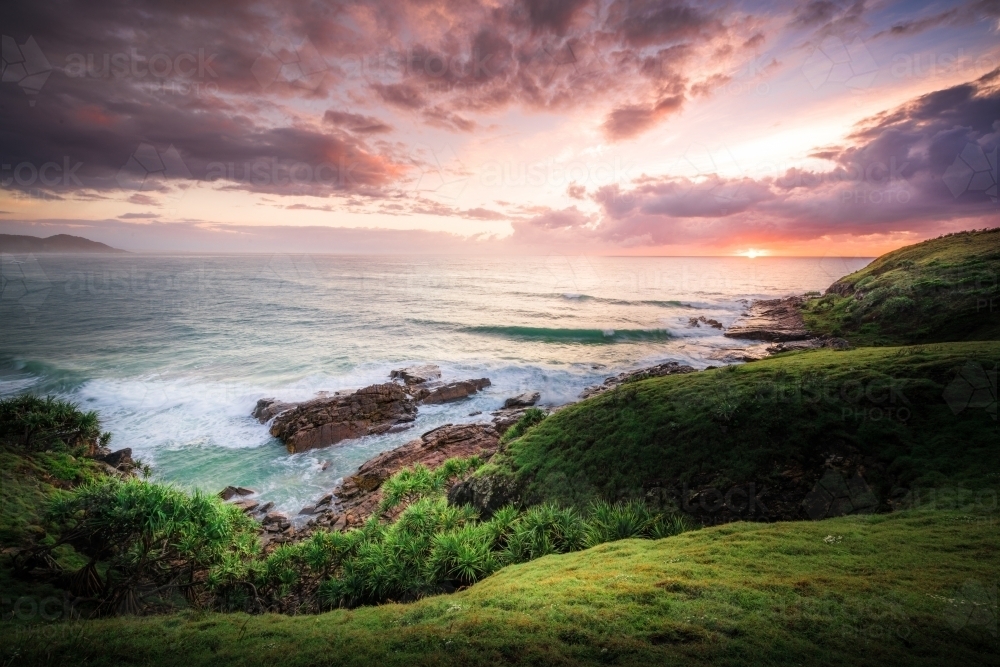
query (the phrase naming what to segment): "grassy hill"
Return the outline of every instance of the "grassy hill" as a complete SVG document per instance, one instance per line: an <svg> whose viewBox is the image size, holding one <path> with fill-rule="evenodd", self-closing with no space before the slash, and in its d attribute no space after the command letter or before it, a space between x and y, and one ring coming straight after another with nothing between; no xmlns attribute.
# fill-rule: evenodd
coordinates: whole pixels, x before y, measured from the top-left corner
<svg viewBox="0 0 1000 667"><path fill-rule="evenodd" d="M803 312L806 325L812 332L844 337L856 345L892 345L934 342L1000 339L1000 228L957 233L905 247L880 257L864 268L839 280L828 289L825 296L808 301Z"/></svg>
<svg viewBox="0 0 1000 667"><path fill-rule="evenodd" d="M835 519L809 523L734 523L656 541L630 540L511 566L465 591L406 604L339 610L315 616L215 614L192 611L167 616L43 624L9 624L0 635L0 662L5 665L246 665L546 665L609 664L632 665L997 665L996 580L1000 541L993 514L934 511Z"/></svg>
<svg viewBox="0 0 1000 667"><path fill-rule="evenodd" d="M675 500L698 489L715 488L724 493L735 486L773 489L763 501L778 518L806 518L799 505L834 459L847 476L858 470L878 497L883 510L915 489L946 485L974 488L996 486L1000 471L1000 445L996 417L996 364L1000 356L1000 341L841 351L824 350L787 354L751 364L635 382L561 410L527 432L477 474L502 478L528 503L550 501L583 507L596 498L614 499L664 494ZM722 510L712 514L696 502L691 509L706 523L735 518ZM988 383L973 400L966 375Z"/></svg>
<svg viewBox="0 0 1000 667"><path fill-rule="evenodd" d="M110 485L111 496L89 495L80 506L65 500L105 473L81 453L103 443L96 416L50 402L0 428L0 586L0 665L313 665L646 664L948 665L999 664L996 587L1000 548L996 499L1000 484L1000 433L997 420L997 365L1000 349L994 314L976 305L996 298L999 230L953 235L891 253L833 285L826 296L807 302L808 326L877 347L788 353L750 364L631 382L511 431L504 450L459 486L473 495L493 488L492 503L513 500L545 513L549 503L584 510L596 500L636 499L657 510L682 513L709 527L661 539L623 540L501 567L470 587L404 604L386 604L302 615L212 613L193 591L207 580L232 571L236 587L274 580L269 595L290 600L279 609L298 610L293 591L307 579L293 569L320 562L330 584L361 566L376 570L406 561L407 541L383 539L431 516L410 510L396 525L373 522L362 532L288 546L264 560L240 561L253 551L245 517L228 505L235 532L209 520L220 513L218 500L182 497L149 484ZM71 609L92 610L94 599L77 601L63 593L68 581L76 585L95 536L103 536L100 574L133 571L149 557L167 578L189 572L188 595L173 594L154 616L71 620ZM78 538L44 554L58 567L42 562L34 571L62 572L44 580L14 574L14 544L52 545L68 524ZM330 554L350 542L360 555L355 566L331 566ZM537 536L544 543L573 522L555 522ZM470 523L457 529L466 537L497 528ZM123 548L112 538L124 525L131 541ZM435 534L426 545L451 545L452 537ZM439 502L441 514L475 512ZM462 562L467 544L455 542L455 557Z"/></svg>

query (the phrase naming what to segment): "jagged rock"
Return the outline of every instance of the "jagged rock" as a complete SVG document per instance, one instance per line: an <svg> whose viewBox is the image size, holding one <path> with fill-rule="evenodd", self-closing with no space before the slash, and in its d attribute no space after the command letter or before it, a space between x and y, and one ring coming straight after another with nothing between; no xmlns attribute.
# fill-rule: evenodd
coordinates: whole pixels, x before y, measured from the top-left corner
<svg viewBox="0 0 1000 667"><path fill-rule="evenodd" d="M766 351L770 354L777 354L783 352L827 348L837 350L845 350L850 348L849 342L842 338L830 337L832 338L813 338L804 340L780 342L766 348Z"/></svg>
<svg viewBox="0 0 1000 667"><path fill-rule="evenodd" d="M803 297L795 296L781 299L765 300L757 300L753 302L747 312L740 318L724 333L725 337L771 341L790 341L807 339L809 335L804 323L801 308L804 302Z"/></svg>
<svg viewBox="0 0 1000 667"><path fill-rule="evenodd" d="M307 505L302 508L298 513L300 515L314 515L316 512L316 507L311 505Z"/></svg>
<svg viewBox="0 0 1000 667"><path fill-rule="evenodd" d="M226 486L217 496L226 502L237 496L248 496L257 493L254 490L242 487Z"/></svg>
<svg viewBox="0 0 1000 667"><path fill-rule="evenodd" d="M771 356L771 354L764 345L754 345L746 348L736 349L721 349L711 352L708 356L709 359L720 361L727 365L740 362L749 362L761 360Z"/></svg>
<svg viewBox="0 0 1000 667"><path fill-rule="evenodd" d="M259 502L252 500L246 499L248 500L238 500L231 503L235 506L238 507L245 513L250 513L259 507Z"/></svg>
<svg viewBox="0 0 1000 667"><path fill-rule="evenodd" d="M518 422L528 408L519 408L517 409L501 409L490 414L494 417L492 421L494 427L501 436L511 427Z"/></svg>
<svg viewBox="0 0 1000 667"><path fill-rule="evenodd" d="M514 397L506 399L503 406L504 409L525 408L535 405L540 398L540 393L536 391L534 392L526 392Z"/></svg>
<svg viewBox="0 0 1000 667"><path fill-rule="evenodd" d="M381 484L393 474L405 467L421 464L433 470L449 458L477 456L487 460L495 453L499 445L499 435L491 424L473 424L457 425L447 424L425 433L420 437L397 448L378 455L361 466L355 474L347 478L334 492L341 516L334 525L334 529L343 519L343 525L348 527L358 525L376 512L381 501Z"/></svg>
<svg viewBox="0 0 1000 667"><path fill-rule="evenodd" d="M125 469L129 468L133 465L132 452L131 448L124 448L99 457L99 459L113 468L118 469Z"/></svg>
<svg viewBox="0 0 1000 667"><path fill-rule="evenodd" d="M510 504L520 504L519 493L516 482L511 478L487 475L482 477L472 477L456 484L448 491L447 498L450 505L470 505L479 511L481 516L486 520L499 509Z"/></svg>
<svg viewBox="0 0 1000 667"><path fill-rule="evenodd" d="M289 452L293 453L334 444L346 439L384 433L396 424L414 421L416 413L416 408L410 396L396 383L385 383L364 388L352 393L321 397L301 404L276 416L271 426L270 433L284 442Z"/></svg>
<svg viewBox="0 0 1000 667"><path fill-rule="evenodd" d="M703 323L715 329L723 329L724 325L720 322L714 319L708 319L704 316L702 316L689 318L688 324L689 328L699 327Z"/></svg>
<svg viewBox="0 0 1000 667"><path fill-rule="evenodd" d="M693 367L672 361L655 366L622 373L616 376L606 378L603 384L587 388L580 394L580 398L584 399L614 388L625 383L669 375L689 373L696 371Z"/></svg>
<svg viewBox="0 0 1000 667"><path fill-rule="evenodd" d="M257 508L256 512L260 514L267 514L274 506L274 502L269 501Z"/></svg>
<svg viewBox="0 0 1000 667"><path fill-rule="evenodd" d="M432 364L427 364L423 365L415 366L390 371L390 378L400 380L407 385L415 385L441 379L441 370L439 366Z"/></svg>
<svg viewBox="0 0 1000 667"><path fill-rule="evenodd" d="M255 418L263 425L279 414L295 407L298 404L279 401L273 398L259 399L251 415Z"/></svg>
<svg viewBox="0 0 1000 667"><path fill-rule="evenodd" d="M266 526L269 525L278 525L289 522L288 516L286 514L279 512L272 512L274 513L269 513L262 519L261 523Z"/></svg>
<svg viewBox="0 0 1000 667"><path fill-rule="evenodd" d="M412 395L423 404L436 404L464 399L491 385L491 381L487 378L481 378L449 383L432 389L424 388L417 389Z"/></svg>

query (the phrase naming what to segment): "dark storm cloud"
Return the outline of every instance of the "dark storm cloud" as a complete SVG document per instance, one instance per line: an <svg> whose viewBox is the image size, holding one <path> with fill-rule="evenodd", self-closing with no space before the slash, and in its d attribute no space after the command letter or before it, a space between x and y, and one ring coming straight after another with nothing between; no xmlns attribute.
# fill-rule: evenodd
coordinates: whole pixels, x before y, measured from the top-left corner
<svg viewBox="0 0 1000 667"><path fill-rule="evenodd" d="M440 0L313 3L305 0L245 2L130 2L115 0L100 3L64 2L54 12L37 3L16 3L5 9L3 32L21 46L32 37L52 69L36 95L11 82L0 85L0 150L5 164L22 165L24 177L48 164L59 165L59 178L43 185L51 192L81 191L80 197L120 188L138 205L152 205L181 181L215 181L235 189L282 194L386 196L405 181L413 162L404 143L373 140L394 133L400 117L451 132L470 132L481 126L474 116L518 105L531 109L564 109L605 104L605 135L614 141L635 137L682 110L687 94L704 95L720 77L688 81L693 64L704 64L698 49L754 48L764 38L757 29L726 26L721 11L682 1L514 0L499 4Z"/></svg>
<svg viewBox="0 0 1000 667"><path fill-rule="evenodd" d="M579 10L588 4L590 0L521 0L527 10L532 26L538 29L549 30L559 35L563 35Z"/></svg>

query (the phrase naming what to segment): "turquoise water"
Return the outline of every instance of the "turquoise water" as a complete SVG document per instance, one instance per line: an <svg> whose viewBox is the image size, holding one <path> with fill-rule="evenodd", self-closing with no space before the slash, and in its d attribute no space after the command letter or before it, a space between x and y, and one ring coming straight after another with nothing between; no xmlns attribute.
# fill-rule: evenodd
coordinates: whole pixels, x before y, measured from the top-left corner
<svg viewBox="0 0 1000 667"><path fill-rule="evenodd" d="M531 390L541 391L543 404L557 405L574 400L581 390L619 371L674 359L704 368L720 350L739 346L712 327L689 328L688 319L703 315L730 325L747 300L821 290L841 276L866 264L866 259L816 258L404 258L321 256L4 256L0 265L0 396L26 391L58 394L99 412L116 448L128 447L153 468L154 478L212 492L233 483L254 488L282 509L292 512L327 490L366 459L438 425L482 420L508 396ZM290 456L248 413L261 396L303 401L324 390L352 389L386 380L391 369L415 363L438 363L446 379L489 377L494 385L468 401L422 408L414 429Z"/></svg>

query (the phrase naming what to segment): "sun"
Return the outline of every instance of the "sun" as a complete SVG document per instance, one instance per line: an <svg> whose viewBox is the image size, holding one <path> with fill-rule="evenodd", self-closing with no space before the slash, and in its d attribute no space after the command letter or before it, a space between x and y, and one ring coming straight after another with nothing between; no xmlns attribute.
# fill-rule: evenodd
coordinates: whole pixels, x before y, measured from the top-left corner
<svg viewBox="0 0 1000 667"><path fill-rule="evenodd" d="M752 259L757 257L766 256L770 254L768 250L750 248L748 250L736 253L737 256L741 256L746 257Z"/></svg>

